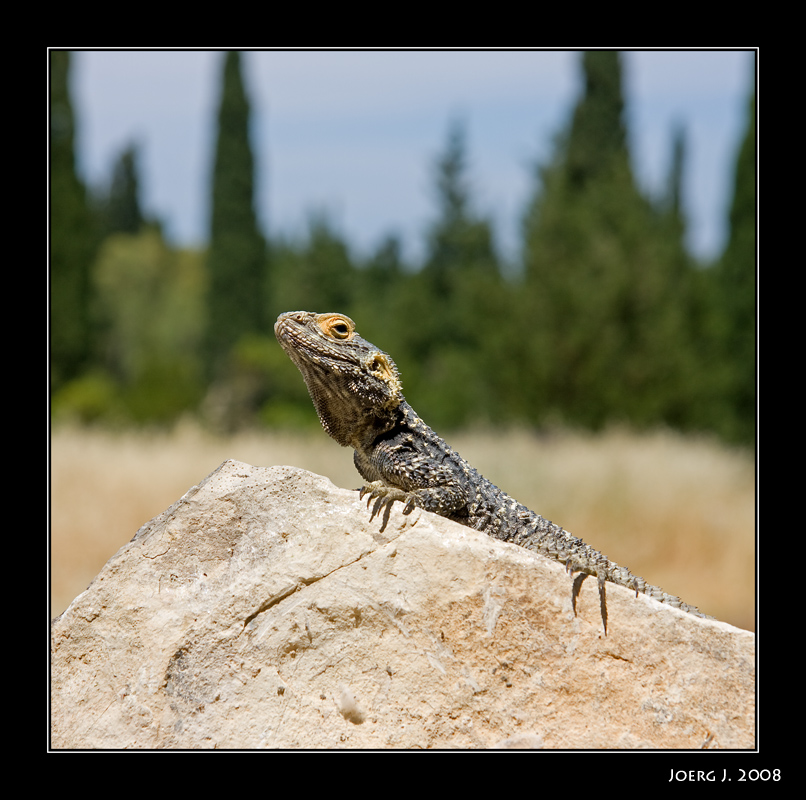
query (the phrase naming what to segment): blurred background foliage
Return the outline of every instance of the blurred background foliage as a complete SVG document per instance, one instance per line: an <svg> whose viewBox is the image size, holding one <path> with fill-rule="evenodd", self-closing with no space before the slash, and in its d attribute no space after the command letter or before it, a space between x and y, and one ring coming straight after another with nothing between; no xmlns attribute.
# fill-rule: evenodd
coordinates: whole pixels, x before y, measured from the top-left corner
<svg viewBox="0 0 806 800"><path fill-rule="evenodd" d="M254 208L254 164L248 136L250 105L241 77L241 53L222 54L214 152L211 156L210 237L206 251L179 250L166 242L159 222L140 207L137 143L127 144L104 187L84 187L75 171L75 121L68 88L71 53L51 51L51 157L50 384L52 419L109 424L170 424L190 414L216 430L229 432L256 425L292 428L317 425L303 382L273 338L272 323L286 310L340 311L354 318L363 336L391 354L403 373L404 389L424 418L438 430L476 425L569 426L597 431L612 422L714 433L726 442L752 446L755 440L756 334L756 191L755 96L749 89L745 135L737 146L729 241L714 263L699 263L685 249L686 215L679 198L686 150L684 130L670 131L670 171L665 196L651 199L640 192L632 171L625 120L621 58L616 50L579 53L584 88L548 162L534 166L532 198L523 212L520 263L502 263L492 223L475 209L462 121L451 120L442 154L433 165L434 212L422 264L404 263L401 242L390 234L370 257L359 259L325 214L312 212L306 234L294 239L259 231Z"/></svg>

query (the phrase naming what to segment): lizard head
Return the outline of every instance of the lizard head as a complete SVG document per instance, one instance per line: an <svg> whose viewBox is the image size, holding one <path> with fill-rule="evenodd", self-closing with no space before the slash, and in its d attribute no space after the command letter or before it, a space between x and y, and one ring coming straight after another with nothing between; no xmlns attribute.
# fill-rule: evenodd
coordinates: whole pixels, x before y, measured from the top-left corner
<svg viewBox="0 0 806 800"><path fill-rule="evenodd" d="M368 437L374 437L393 425L393 411L403 400L402 389L397 368L390 356L364 339L356 332L353 320L342 314L295 311L281 314L274 326L276 337L287 354L302 374L324 430L341 445L356 447Z"/></svg>

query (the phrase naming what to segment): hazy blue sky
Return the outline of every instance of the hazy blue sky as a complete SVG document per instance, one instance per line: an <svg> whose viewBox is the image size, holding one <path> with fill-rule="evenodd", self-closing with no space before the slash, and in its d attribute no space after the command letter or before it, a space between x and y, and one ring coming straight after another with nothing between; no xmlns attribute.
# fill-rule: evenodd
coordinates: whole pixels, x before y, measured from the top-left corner
<svg viewBox="0 0 806 800"><path fill-rule="evenodd" d="M581 89L580 54L566 51L254 51L243 54L245 80L253 111L253 142L258 170L257 207L265 232L298 235L305 230L310 211L324 210L359 253L367 253L389 232L400 234L408 257L421 255L426 224L434 218L433 163L445 146L449 123L455 116L465 121L471 181L478 210L493 216L499 241L510 255L517 247L520 219L533 186L533 164L550 156L553 137L566 123ZM219 51L83 51L75 54L72 87L78 127L78 162L84 177L93 184L108 178L113 161L130 140L141 144L142 197L145 208L164 219L170 239L182 245L206 241L213 134L223 56ZM684 125L688 146L684 190L689 222L689 244L698 256L713 256L722 248L735 157L745 122L746 104L753 81L754 52L724 51L639 51L624 53L625 92L633 165L640 184L655 195L663 189L669 166L673 125Z"/></svg>

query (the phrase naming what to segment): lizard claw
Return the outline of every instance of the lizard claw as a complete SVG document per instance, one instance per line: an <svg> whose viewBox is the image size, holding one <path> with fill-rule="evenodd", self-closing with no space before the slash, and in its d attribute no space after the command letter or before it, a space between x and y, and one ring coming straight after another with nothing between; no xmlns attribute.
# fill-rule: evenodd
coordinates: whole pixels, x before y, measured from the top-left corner
<svg viewBox="0 0 806 800"><path fill-rule="evenodd" d="M393 502L397 500L404 503L403 514L409 514L415 507L414 497L409 493L397 488L388 486L378 481L376 481L360 488L359 496L362 500L364 496L368 496L367 509L373 501L370 519L374 518L382 509L387 509L387 516Z"/></svg>

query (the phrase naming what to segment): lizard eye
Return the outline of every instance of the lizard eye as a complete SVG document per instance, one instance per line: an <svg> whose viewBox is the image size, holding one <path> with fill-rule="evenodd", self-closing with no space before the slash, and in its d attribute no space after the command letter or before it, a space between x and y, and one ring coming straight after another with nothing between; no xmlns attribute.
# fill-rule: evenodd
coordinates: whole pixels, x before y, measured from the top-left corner
<svg viewBox="0 0 806 800"><path fill-rule="evenodd" d="M346 340L351 338L354 329L349 320L343 317L336 316L332 318L323 320L319 323L324 333L332 338L340 340Z"/></svg>

